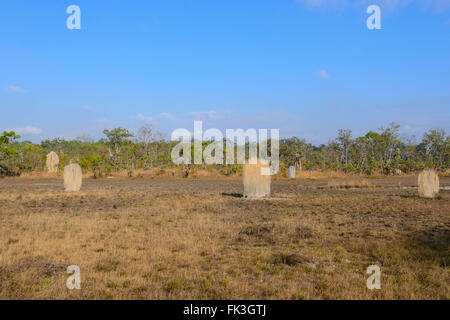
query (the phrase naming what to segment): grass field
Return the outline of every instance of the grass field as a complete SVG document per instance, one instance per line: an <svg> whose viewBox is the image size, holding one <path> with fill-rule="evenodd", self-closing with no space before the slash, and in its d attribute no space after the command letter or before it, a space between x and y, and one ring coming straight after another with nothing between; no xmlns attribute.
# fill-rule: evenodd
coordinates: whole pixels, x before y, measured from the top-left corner
<svg viewBox="0 0 450 320"><path fill-rule="evenodd" d="M84 179L82 191L75 193L64 193L61 177L31 177L0 179L0 299L450 299L449 257L450 229L450 191L442 190L438 198L433 200L418 198L415 176L381 178L311 177L292 180L277 178L272 183L272 195L276 200L245 200L241 198L242 182L240 177L197 177L184 179L169 176L132 178L117 176L111 179ZM381 290L368 290L366 286L366 268L373 263L381 267ZM68 265L78 265L81 269L81 290L67 290L66 284ZM441 178L441 186L450 186L450 178Z"/></svg>

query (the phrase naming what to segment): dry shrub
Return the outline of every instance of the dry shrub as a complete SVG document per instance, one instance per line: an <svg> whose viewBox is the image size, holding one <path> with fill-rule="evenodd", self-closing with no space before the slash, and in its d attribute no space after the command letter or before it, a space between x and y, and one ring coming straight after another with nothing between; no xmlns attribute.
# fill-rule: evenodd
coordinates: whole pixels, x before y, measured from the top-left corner
<svg viewBox="0 0 450 320"><path fill-rule="evenodd" d="M273 225L251 225L241 230L240 234L242 234L254 236L263 236L273 231L274 227Z"/></svg>
<svg viewBox="0 0 450 320"><path fill-rule="evenodd" d="M241 229L241 231L239 232L237 240L240 241L244 241L250 238L252 238L258 240L262 240L266 241L270 243L274 243L275 242L274 235L274 230L275 226L273 224L269 225L270 224L267 224L263 225L250 225Z"/></svg>
<svg viewBox="0 0 450 320"><path fill-rule="evenodd" d="M450 177L450 169L447 169L447 170L443 172L439 172L439 176L444 177Z"/></svg>
<svg viewBox="0 0 450 320"><path fill-rule="evenodd" d="M309 239L313 237L314 236L314 232L313 231L310 227L304 226L300 227L297 227L295 230L294 236L295 236L301 239Z"/></svg>
<svg viewBox="0 0 450 320"><path fill-rule="evenodd" d="M295 253L291 254L283 253L284 252L280 252L274 254L271 261L274 264L282 264L291 266L299 264L302 264L311 263L310 259L304 256Z"/></svg>
<svg viewBox="0 0 450 320"><path fill-rule="evenodd" d="M33 257L29 257L21 259L16 263L10 265L6 265L0 266L0 280L8 278L11 273L23 272L33 270L37 271L37 273L44 277L45 276L47 277L54 276L60 273L64 273L67 269L67 265L55 263L56 262L46 261L43 257L37 256Z"/></svg>

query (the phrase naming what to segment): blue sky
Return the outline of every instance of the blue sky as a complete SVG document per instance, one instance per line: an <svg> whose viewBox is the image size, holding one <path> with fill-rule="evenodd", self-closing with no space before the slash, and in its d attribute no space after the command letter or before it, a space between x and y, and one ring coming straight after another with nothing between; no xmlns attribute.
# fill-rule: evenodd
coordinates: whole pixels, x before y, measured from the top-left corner
<svg viewBox="0 0 450 320"><path fill-rule="evenodd" d="M193 130L193 120L203 120L205 128L278 128L282 137L296 135L313 143L326 143L340 128L353 130L355 137L394 121L402 125L402 134L415 135L419 140L425 130L438 127L450 130L450 0L354 0L254 0L226 1L200 0L146 1L90 0L55 1L1 0L0 8L0 130L14 129L32 141L56 137L74 138L83 135L95 138L101 137L103 129L121 126L134 131L142 125L150 123L158 130L170 136L171 131L180 127ZM371 3L381 6L382 30L368 30L366 26L366 9ZM74 3L81 8L81 30L68 30L66 8Z"/></svg>

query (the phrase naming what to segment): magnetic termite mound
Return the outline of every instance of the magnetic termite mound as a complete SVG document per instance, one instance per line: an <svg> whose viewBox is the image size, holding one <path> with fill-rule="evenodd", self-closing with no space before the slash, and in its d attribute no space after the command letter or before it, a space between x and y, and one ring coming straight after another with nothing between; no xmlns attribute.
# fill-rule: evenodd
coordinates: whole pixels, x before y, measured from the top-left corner
<svg viewBox="0 0 450 320"><path fill-rule="evenodd" d="M420 197L429 198L434 198L439 192L439 179L438 175L435 170L424 170L419 174L418 179L418 189L419 195Z"/></svg>
<svg viewBox="0 0 450 320"><path fill-rule="evenodd" d="M74 163L69 165L64 168L64 185L65 191L76 192L80 190L82 185L82 172L81 168L78 164Z"/></svg>
<svg viewBox="0 0 450 320"><path fill-rule="evenodd" d="M293 179L294 178L296 177L296 167L294 166L290 166L288 170L288 174L289 178Z"/></svg>
<svg viewBox="0 0 450 320"><path fill-rule="evenodd" d="M59 158L57 154L56 153L52 151L46 157L46 163L47 171L50 173L57 173L58 171Z"/></svg>
<svg viewBox="0 0 450 320"><path fill-rule="evenodd" d="M250 161L250 163L243 166L243 170L244 198L251 199L262 199L270 197L271 182L270 167L268 163L264 161L260 160L258 161Z"/></svg>

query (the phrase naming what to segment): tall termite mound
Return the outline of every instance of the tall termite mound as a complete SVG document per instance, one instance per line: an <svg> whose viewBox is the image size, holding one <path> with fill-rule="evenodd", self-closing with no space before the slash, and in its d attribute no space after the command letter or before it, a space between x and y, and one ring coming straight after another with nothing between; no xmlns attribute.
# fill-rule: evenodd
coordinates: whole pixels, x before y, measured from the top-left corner
<svg viewBox="0 0 450 320"><path fill-rule="evenodd" d="M261 160L256 162L255 164L251 161L243 166L243 175L244 193L244 197L250 199L255 199L270 198L270 192L271 182L270 169L269 164Z"/></svg>
<svg viewBox="0 0 450 320"><path fill-rule="evenodd" d="M46 163L47 171L51 173L55 173L58 172L59 156L54 152L53 151L49 153L46 158Z"/></svg>
<svg viewBox="0 0 450 320"><path fill-rule="evenodd" d="M64 170L64 183L65 191L74 191L76 192L80 190L82 185L82 172L81 168L78 164L74 163L76 164L71 164L65 167Z"/></svg>
<svg viewBox="0 0 450 320"><path fill-rule="evenodd" d="M419 196L421 197L430 198L434 198L437 193L438 195L439 191L439 178L437 173L433 170L424 170L419 174L418 179L418 188Z"/></svg>

